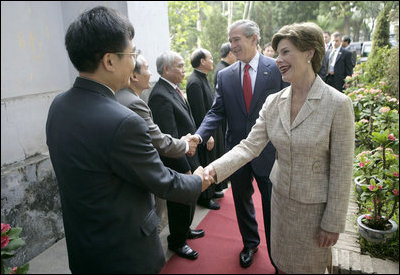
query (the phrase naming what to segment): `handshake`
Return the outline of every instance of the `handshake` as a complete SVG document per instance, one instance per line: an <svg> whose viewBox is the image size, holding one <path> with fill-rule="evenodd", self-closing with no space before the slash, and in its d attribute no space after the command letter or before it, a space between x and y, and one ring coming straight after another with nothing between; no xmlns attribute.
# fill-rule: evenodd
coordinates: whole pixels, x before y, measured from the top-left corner
<svg viewBox="0 0 400 275"><path fill-rule="evenodd" d="M189 145L189 149L187 153L186 154L190 157L194 156L195 153L198 145L200 143L200 139L199 137L195 135L191 135L189 132L186 136L182 136L181 140L183 140L187 141ZM207 150L211 151L213 149L214 145L214 140L212 136L211 136L207 142Z"/></svg>
<svg viewBox="0 0 400 275"><path fill-rule="evenodd" d="M197 175L201 177L202 181L202 192L208 188L211 184L216 182L216 173L212 165L210 163L208 166L204 168L201 166L200 166L194 171L193 175Z"/></svg>

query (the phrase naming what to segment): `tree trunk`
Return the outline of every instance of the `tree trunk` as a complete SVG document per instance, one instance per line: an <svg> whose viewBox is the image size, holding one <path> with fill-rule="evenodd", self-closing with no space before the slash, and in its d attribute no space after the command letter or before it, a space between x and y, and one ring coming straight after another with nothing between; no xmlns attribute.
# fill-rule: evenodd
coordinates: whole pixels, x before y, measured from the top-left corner
<svg viewBox="0 0 400 275"><path fill-rule="evenodd" d="M249 4L250 1L246 1L245 4L245 6L242 19L245 20L243 19L247 19L248 16Z"/></svg>
<svg viewBox="0 0 400 275"><path fill-rule="evenodd" d="M230 26L233 22L232 23L233 17L234 1L229 1L228 4L228 26Z"/></svg>
<svg viewBox="0 0 400 275"><path fill-rule="evenodd" d="M247 19L251 20L249 19L251 19L251 14L253 9L254 3L254 1L250 1L250 3L248 13Z"/></svg>
<svg viewBox="0 0 400 275"><path fill-rule="evenodd" d="M357 20L353 26L353 40L354 42L359 41L361 26L362 26L363 18L361 18L358 22Z"/></svg>
<svg viewBox="0 0 400 275"><path fill-rule="evenodd" d="M350 35L350 17L345 15L344 18L344 34L346 35Z"/></svg>
<svg viewBox="0 0 400 275"><path fill-rule="evenodd" d="M200 16L200 3L201 2L197 1L197 11L198 9L197 18L197 22L196 27L198 32L201 33L202 30ZM200 48L201 46L200 35L198 35L197 38L197 47Z"/></svg>

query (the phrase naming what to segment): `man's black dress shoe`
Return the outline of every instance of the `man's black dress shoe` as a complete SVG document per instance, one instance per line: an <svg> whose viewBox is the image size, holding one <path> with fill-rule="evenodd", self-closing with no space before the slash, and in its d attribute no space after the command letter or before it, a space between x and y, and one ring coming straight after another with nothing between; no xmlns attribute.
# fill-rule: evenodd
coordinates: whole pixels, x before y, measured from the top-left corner
<svg viewBox="0 0 400 275"><path fill-rule="evenodd" d="M220 198L224 197L224 193L221 191L215 191L213 197L214 198Z"/></svg>
<svg viewBox="0 0 400 275"><path fill-rule="evenodd" d="M210 199L211 200L207 200L203 201L204 200L198 201L198 204L209 209L216 210L220 209L220 205L216 202Z"/></svg>
<svg viewBox="0 0 400 275"><path fill-rule="evenodd" d="M252 264L253 260L253 255L257 252L258 248L259 247L255 247L253 248L243 248L243 249L240 254L240 265L245 268L249 267Z"/></svg>
<svg viewBox="0 0 400 275"><path fill-rule="evenodd" d="M205 234L204 230L200 229L198 230L190 230L189 234L188 235L188 239L195 239L203 237Z"/></svg>
<svg viewBox="0 0 400 275"><path fill-rule="evenodd" d="M176 253L178 256L189 259L194 260L198 257L198 253L189 246L186 243L185 245L179 248L173 248L169 247L169 249Z"/></svg>

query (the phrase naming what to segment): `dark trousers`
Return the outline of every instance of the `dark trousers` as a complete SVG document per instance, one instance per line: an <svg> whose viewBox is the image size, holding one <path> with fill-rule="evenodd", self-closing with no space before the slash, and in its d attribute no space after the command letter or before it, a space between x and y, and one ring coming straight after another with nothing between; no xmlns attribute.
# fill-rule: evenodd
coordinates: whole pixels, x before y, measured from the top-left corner
<svg viewBox="0 0 400 275"><path fill-rule="evenodd" d="M253 177L256 179L260 193L261 193L264 224L268 252L270 260L274 267L276 267L271 258L270 234L271 214L271 202L272 184L268 177L256 175L253 170L249 162L230 177L236 213L239 229L241 233L244 247L249 248L255 247L259 245L260 241L258 230L258 226L255 215L255 211L252 196L254 193L254 189L252 183Z"/></svg>
<svg viewBox="0 0 400 275"><path fill-rule="evenodd" d="M337 81L335 81L335 79L334 75L328 74L325 79L326 84L327 84L333 87L338 90L338 91L343 92L343 84L341 80L340 83Z"/></svg>
<svg viewBox="0 0 400 275"><path fill-rule="evenodd" d="M195 209L195 205L188 205L174 202L170 201L167 201L168 217L168 222L169 226L170 234L167 239L168 241L168 246L172 248L177 248L181 247L186 244L186 239L187 239L191 224L193 220Z"/></svg>

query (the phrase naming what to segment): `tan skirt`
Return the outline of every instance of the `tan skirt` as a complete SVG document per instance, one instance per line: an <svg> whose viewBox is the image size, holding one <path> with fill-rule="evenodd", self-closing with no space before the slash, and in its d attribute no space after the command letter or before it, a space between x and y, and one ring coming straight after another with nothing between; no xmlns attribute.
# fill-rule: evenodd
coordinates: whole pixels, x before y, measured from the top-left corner
<svg viewBox="0 0 400 275"><path fill-rule="evenodd" d="M318 231L326 203L312 204L304 204L285 197L273 191L271 201L271 256L274 262L281 271L300 274L305 273L316 273L323 274L331 259L331 248L319 248L316 236Z"/></svg>

